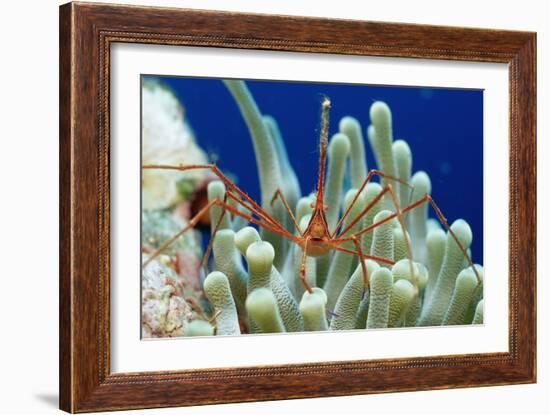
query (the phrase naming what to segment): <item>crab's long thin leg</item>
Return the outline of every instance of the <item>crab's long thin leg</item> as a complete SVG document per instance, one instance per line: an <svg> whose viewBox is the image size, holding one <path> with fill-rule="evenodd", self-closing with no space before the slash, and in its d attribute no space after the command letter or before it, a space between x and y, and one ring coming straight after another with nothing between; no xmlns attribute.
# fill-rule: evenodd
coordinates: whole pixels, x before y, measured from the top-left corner
<svg viewBox="0 0 550 415"><path fill-rule="evenodd" d="M361 244L355 236L352 240L359 254L359 260L361 265L364 283L365 290L368 288L369 284L369 277L367 268L365 262Z"/></svg>
<svg viewBox="0 0 550 415"><path fill-rule="evenodd" d="M250 213L255 215L259 218L263 220L268 222L272 226L277 225L281 232L286 231L286 228L284 227L274 219L266 212L263 213L258 211L255 207L250 205L247 201L240 199L238 193L236 196L230 189L226 191L226 195L236 203L244 208Z"/></svg>
<svg viewBox="0 0 550 415"><path fill-rule="evenodd" d="M205 277L208 273L207 268L208 259L210 255L216 235L223 220L226 210L221 209L221 213L212 231L210 239L207 247L201 261L200 266L202 268L204 268L204 273ZM226 190L223 202L227 204L228 193Z"/></svg>
<svg viewBox="0 0 550 415"><path fill-rule="evenodd" d="M208 202L194 217L190 219L189 223L168 240L155 250L143 264L145 266L161 253L164 250L178 239L182 235L197 224L200 219L212 206L216 205L236 216L242 217L248 221L275 233L277 233L299 244L301 240L285 230L284 232L276 228L240 211L217 198L215 198ZM237 197L236 201L240 201Z"/></svg>
<svg viewBox="0 0 550 415"><path fill-rule="evenodd" d="M421 200L426 199L430 204L432 208L436 214L439 220L445 228L451 235L459 247L463 255L467 258L469 265L475 273L478 284L479 285L482 281L477 269L474 265L472 260L466 249L463 247L455 233L452 230L446 219L437 205L430 195L426 194Z"/></svg>
<svg viewBox="0 0 550 415"><path fill-rule="evenodd" d="M209 203L202 208L195 216L189 220L188 224L166 241L160 245L157 249L152 252L147 259L143 262L142 266L145 267L154 259L166 249L186 232L190 229L197 225L202 216L206 214L212 206L216 204L217 199L212 199Z"/></svg>
<svg viewBox="0 0 550 415"><path fill-rule="evenodd" d="M278 189L275 193L270 203L273 204L277 197L278 198L279 198L283 204L288 213L291 220L295 228L295 229L301 237L303 234L301 230L293 213L280 189Z"/></svg>
<svg viewBox="0 0 550 415"><path fill-rule="evenodd" d="M363 191L366 186L371 179L375 176L400 183L413 189L413 186L405 181L396 177L388 175L379 170L374 169L369 171L363 182L359 188L355 196L345 210L342 216L335 227L333 233L330 237L335 237L340 227ZM358 221L354 220L349 226L347 226L345 231L340 232L340 235L342 235ZM371 203L366 210L365 213L375 204ZM378 201L379 197L375 200Z"/></svg>
<svg viewBox="0 0 550 415"><path fill-rule="evenodd" d="M394 265L395 261L387 259L382 257L366 254L364 253L360 254L359 251L356 251L338 246L335 243L331 248L337 251L339 251L351 254L356 255L363 258L364 259L369 259L388 264L389 265ZM347 240L353 240L352 236Z"/></svg>
<svg viewBox="0 0 550 415"><path fill-rule="evenodd" d="M413 286L415 287L415 294L418 295L419 293L416 274L414 271L414 267L412 257L412 252L409 240L407 235L408 235L402 210L400 208L399 203L391 185L392 184L388 184L389 187L389 191L393 205L396 210L397 216L402 232L403 232L407 257L409 261L409 269Z"/></svg>
<svg viewBox="0 0 550 415"><path fill-rule="evenodd" d="M240 199L230 191L227 191L227 196L238 204L246 209L252 214L263 220L263 218L254 208L249 206L246 202ZM279 225L279 230L272 232L275 232L282 236L295 241L296 237L285 228ZM262 226L268 230L272 230L266 226L260 225L258 226Z"/></svg>
<svg viewBox="0 0 550 415"><path fill-rule="evenodd" d="M276 221L259 205L244 192L239 188L221 172L218 167L212 164L205 164L203 165L182 165L178 166L166 165L145 165L141 167L144 169L154 169L169 170L186 171L200 169L206 169L210 170L229 188L253 206L257 211L260 217L270 223L277 228L284 228Z"/></svg>
<svg viewBox="0 0 550 415"><path fill-rule="evenodd" d="M373 207L389 190L388 184L382 190L357 216L339 233L332 239L340 239ZM346 239L349 240L351 239Z"/></svg>
<svg viewBox="0 0 550 415"><path fill-rule="evenodd" d="M443 214L435 202L429 194L426 195L409 205L401 209L401 215L419 206L423 203L429 202L436 214L440 222L455 241L465 258L467 259L475 274L479 284L482 282L478 272L466 250L462 245L456 235L452 230ZM349 240L352 240L351 236L358 237L367 232L368 232L384 223L389 221L398 216L398 212L388 216L384 219L370 225L350 236L337 239L338 243L342 243Z"/></svg>

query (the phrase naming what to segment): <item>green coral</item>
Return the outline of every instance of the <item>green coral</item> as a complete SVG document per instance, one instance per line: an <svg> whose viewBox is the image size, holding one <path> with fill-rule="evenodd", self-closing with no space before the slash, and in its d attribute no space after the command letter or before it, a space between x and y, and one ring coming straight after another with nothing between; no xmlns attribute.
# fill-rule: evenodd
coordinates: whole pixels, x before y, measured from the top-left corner
<svg viewBox="0 0 550 415"><path fill-rule="evenodd" d="M277 333L286 331L281 317L279 311L275 297L269 288L259 288L252 291L248 296L246 302L246 307L248 314L258 327L261 333Z"/></svg>
<svg viewBox="0 0 550 415"><path fill-rule="evenodd" d="M240 334L240 329L238 315L234 299L231 293L229 282L226 275L218 271L214 271L207 276L204 282L204 288L206 296L212 305L215 312L216 330L216 335L236 335Z"/></svg>

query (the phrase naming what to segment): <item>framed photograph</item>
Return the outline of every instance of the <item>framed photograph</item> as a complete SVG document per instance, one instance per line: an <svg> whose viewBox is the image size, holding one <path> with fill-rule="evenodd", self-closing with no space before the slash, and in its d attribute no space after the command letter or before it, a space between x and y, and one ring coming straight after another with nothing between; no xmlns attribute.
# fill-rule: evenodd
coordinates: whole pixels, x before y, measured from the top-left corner
<svg viewBox="0 0 550 415"><path fill-rule="evenodd" d="M536 98L536 34L525 32L97 4L70 3L60 7L60 407L68 413L526 383L536 382Z"/></svg>

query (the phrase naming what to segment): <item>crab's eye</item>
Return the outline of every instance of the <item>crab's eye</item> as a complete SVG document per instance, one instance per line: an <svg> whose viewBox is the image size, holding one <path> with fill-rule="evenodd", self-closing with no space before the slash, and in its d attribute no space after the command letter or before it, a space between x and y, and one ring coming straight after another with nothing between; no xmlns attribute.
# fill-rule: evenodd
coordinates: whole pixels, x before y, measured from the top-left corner
<svg viewBox="0 0 550 415"><path fill-rule="evenodd" d="M315 208L315 204L316 203L312 202L311 201L310 206L313 210Z"/></svg>

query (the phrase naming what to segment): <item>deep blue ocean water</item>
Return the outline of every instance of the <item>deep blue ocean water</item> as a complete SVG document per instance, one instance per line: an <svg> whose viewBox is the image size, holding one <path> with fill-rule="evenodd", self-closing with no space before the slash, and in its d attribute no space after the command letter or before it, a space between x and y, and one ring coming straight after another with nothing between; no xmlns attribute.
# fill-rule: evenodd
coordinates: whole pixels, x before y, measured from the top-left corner
<svg viewBox="0 0 550 415"><path fill-rule="evenodd" d="M424 169L432 180L432 196L450 223L459 218L465 219L473 229L472 255L474 262L483 263L483 90L475 90L292 82L246 81L261 111L276 118L285 142L290 161L296 171L304 195L314 189L317 178L320 104L323 95L329 96L332 104L330 116L330 134L337 132L339 119L348 114L360 120L366 141L366 129L370 122L369 115L370 104L377 100L385 101L392 109L394 140L403 139L409 143L413 157L413 172ZM192 128L201 147L211 154L223 171L236 176L238 186L259 202L260 195L253 149L246 125L231 95L220 80L174 77L159 77L172 88L185 108L185 117ZM372 170L376 165L367 139L366 146L368 167ZM436 217L431 210L430 217Z"/></svg>

